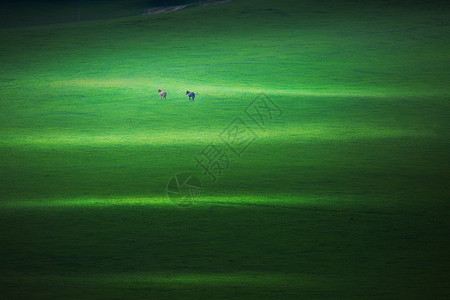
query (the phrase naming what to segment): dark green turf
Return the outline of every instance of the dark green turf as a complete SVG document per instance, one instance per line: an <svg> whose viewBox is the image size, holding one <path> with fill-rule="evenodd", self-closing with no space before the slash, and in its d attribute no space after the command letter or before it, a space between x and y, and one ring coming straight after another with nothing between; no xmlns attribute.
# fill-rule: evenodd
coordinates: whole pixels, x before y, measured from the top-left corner
<svg viewBox="0 0 450 300"><path fill-rule="evenodd" d="M448 7L442 3L329 1L264 1L236 0L229 3L152 16L121 17L146 4L141 0L124 7L124 1L86 3L97 21L72 23L54 17L45 26L23 21L29 11L0 30L0 258L0 298L11 299L317 299L435 299L448 297L449 175L449 71ZM195 172L204 184L203 194L187 207L176 207L165 194L166 184L179 172ZM236 117L243 119L258 137L239 158L218 137ZM230 166L213 185L194 160L211 143L228 152ZM243 112L262 92L282 110L261 129ZM106 18L94 14L106 7L113 9ZM185 90L197 92L196 102L189 102ZM168 91L167 100L159 100L158 87ZM52 6L51 15L62 10L61 6Z"/></svg>

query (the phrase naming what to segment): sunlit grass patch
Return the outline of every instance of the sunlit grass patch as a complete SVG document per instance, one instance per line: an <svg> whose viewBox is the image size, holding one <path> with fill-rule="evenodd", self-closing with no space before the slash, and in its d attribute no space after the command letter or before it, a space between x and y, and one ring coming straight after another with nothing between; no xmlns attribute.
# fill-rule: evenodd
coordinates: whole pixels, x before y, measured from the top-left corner
<svg viewBox="0 0 450 300"><path fill-rule="evenodd" d="M220 142L218 135L225 129L217 126L212 128L196 130L172 130L140 132L133 131L129 132L111 132L95 133L69 132L65 133L57 132L37 132L25 134L0 134L0 145L11 147L19 146L34 147L50 147L54 148L78 146L94 146L98 147L119 146L152 146L175 145L195 145L199 146ZM389 128L361 126L357 124L347 124L347 126L337 126L330 124L315 124L288 125L284 127L275 126L265 131L258 131L257 140L261 143L269 143L282 141L287 142L308 143L316 141L345 141L361 139L377 139L384 138L388 139L397 138L435 138L439 136L434 131L423 129Z"/></svg>
<svg viewBox="0 0 450 300"><path fill-rule="evenodd" d="M140 96L147 95L151 95L152 91L162 87L169 92L169 99L178 98L183 95L183 91L187 88L196 90L199 95L204 95L206 100L212 97L233 97L238 93L247 95L252 94L256 96L261 93L276 97L281 96L300 96L323 97L347 97L351 98L356 97L392 97L390 98L404 97L442 96L441 91L422 91L420 94L407 88L393 88L387 89L383 87L363 86L352 88L344 86L340 88L335 86L331 88L320 86L300 87L296 88L288 87L283 87L275 88L271 86L263 85L251 85L239 83L231 83L225 82L220 85L214 85L201 79L197 79L193 81L180 78L151 76L144 78L93 78L81 78L69 80L59 79L50 82L50 86L57 89L103 89L108 88L123 89Z"/></svg>
<svg viewBox="0 0 450 300"><path fill-rule="evenodd" d="M166 197L122 197L115 197L93 197L71 198L38 199L1 201L0 206L7 208L25 209L32 208L73 208L80 207L93 208L123 206L156 206L154 207L172 205Z"/></svg>
<svg viewBox="0 0 450 300"><path fill-rule="evenodd" d="M218 273L183 273L173 271L164 273L151 272L145 273L121 273L99 274L86 274L83 276L59 275L41 275L16 277L12 274L12 278L23 282L32 281L55 281L61 283L80 283L92 285L102 284L127 286L133 284L139 285L148 284L175 285L221 286L243 286L241 287L251 286L260 287L270 285L291 285L296 282L304 286L314 286L317 279L310 275L302 274L284 274L273 272L244 272L228 273L224 272Z"/></svg>
<svg viewBox="0 0 450 300"><path fill-rule="evenodd" d="M4 200L0 202L0 206L7 208L36 208L45 207L49 208L68 207L92 208L99 207L136 206L178 208L176 204L166 194L162 193L160 196L124 197L117 196L109 197L92 197L70 198L37 199L19 200ZM301 197L291 197L272 195L265 196L261 195L241 195L217 196L205 194L192 199L187 207L191 208L218 205L240 206L251 205L259 205L263 206L280 205L292 206L306 204L317 204L317 197L312 195Z"/></svg>

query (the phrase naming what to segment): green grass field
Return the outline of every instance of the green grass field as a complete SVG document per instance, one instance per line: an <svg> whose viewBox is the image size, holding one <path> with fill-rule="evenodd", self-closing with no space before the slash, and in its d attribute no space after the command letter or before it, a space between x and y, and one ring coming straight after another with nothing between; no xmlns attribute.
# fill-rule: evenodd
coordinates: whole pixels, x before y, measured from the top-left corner
<svg viewBox="0 0 450 300"><path fill-rule="evenodd" d="M81 1L87 22L74 22L64 11L75 3L48 5L44 12L8 4L0 34L0 299L443 299L449 297L449 139L449 86L450 80L449 7L439 2L341 1L276 1L236 0L216 6L197 7L166 14L139 16L143 9L158 1ZM173 175L184 172L195 174L203 183L202 195L176 206L165 190ZM238 157L222 140L234 119L239 118L253 131L254 141ZM213 181L195 161L212 144L229 156L229 166ZM244 111L256 99L270 99L283 113L273 113L261 129ZM196 102L188 101L185 90L197 92ZM167 100L161 100L157 89L167 90Z"/></svg>

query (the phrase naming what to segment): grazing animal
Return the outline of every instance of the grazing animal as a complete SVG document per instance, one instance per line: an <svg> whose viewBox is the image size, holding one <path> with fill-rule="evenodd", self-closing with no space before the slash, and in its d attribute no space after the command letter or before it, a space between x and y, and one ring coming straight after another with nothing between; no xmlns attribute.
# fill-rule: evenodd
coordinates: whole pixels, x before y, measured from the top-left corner
<svg viewBox="0 0 450 300"><path fill-rule="evenodd" d="M166 99L166 97L167 93L164 91L160 89L158 89L158 93L160 94L162 100L163 98Z"/></svg>
<svg viewBox="0 0 450 300"><path fill-rule="evenodd" d="M192 97L192 101L195 101L195 93L193 92L186 91L186 95L190 96L189 97L189 99L190 101Z"/></svg>

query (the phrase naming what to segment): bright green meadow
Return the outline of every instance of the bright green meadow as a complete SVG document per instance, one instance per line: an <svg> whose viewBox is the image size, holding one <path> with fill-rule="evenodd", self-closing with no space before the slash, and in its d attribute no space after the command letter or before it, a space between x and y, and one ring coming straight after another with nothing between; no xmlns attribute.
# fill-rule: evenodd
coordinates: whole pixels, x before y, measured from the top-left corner
<svg viewBox="0 0 450 300"><path fill-rule="evenodd" d="M144 17L144 10L165 1L81 1L82 22L76 22L76 4L66 0L58 4L1 4L0 51L0 299L448 299L450 293L449 222L449 97L450 69L449 6L436 1L302 1L236 0L218 5L192 7L174 12ZM192 174L202 182L202 193L175 200L169 180L178 173ZM222 171L210 166L216 181L197 162L213 146L222 153ZM241 120L241 136L227 136L237 120ZM253 119L244 112L254 109L253 102L263 114ZM269 114L261 104L263 99L275 109ZM185 90L196 92L195 102L189 100ZM161 101L158 89L167 90L167 99ZM238 156L232 149L244 149Z"/></svg>

